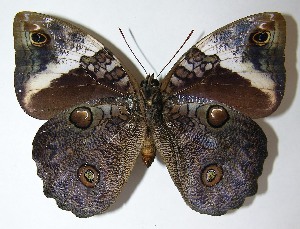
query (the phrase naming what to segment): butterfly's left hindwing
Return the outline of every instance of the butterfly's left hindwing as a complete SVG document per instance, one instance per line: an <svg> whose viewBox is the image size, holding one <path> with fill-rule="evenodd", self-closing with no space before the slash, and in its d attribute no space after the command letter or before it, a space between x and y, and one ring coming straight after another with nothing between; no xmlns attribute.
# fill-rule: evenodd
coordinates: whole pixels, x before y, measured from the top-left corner
<svg viewBox="0 0 300 229"><path fill-rule="evenodd" d="M100 100L87 103L63 112L50 120L40 128L33 142L33 158L37 164L38 174L44 181L44 192L47 197L54 198L60 208L71 211L78 217L89 217L103 212L115 201L123 186L126 182L129 176L137 157L141 151L141 147L144 136L144 126L140 118L133 115L132 111L128 105L129 101L125 98L116 102L112 99L105 102Z"/></svg>

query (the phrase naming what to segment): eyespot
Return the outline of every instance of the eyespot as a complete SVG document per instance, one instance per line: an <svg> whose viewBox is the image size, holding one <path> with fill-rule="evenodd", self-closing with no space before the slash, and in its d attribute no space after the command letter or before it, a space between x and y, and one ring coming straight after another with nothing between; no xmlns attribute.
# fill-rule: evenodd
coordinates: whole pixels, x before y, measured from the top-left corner
<svg viewBox="0 0 300 229"><path fill-rule="evenodd" d="M223 176L223 171L221 167L215 164L205 167L204 170L202 172L202 181L205 186L211 187L219 183Z"/></svg>
<svg viewBox="0 0 300 229"><path fill-rule="evenodd" d="M33 31L35 32L30 32L30 40L33 46L40 47L41 47L49 43L50 42L50 38L49 35L41 31Z"/></svg>
<svg viewBox="0 0 300 229"><path fill-rule="evenodd" d="M94 166L85 164L86 165L82 165L78 170L78 175L79 179L82 183L84 185L89 188L94 188L97 184L99 180L99 172Z"/></svg>
<svg viewBox="0 0 300 229"><path fill-rule="evenodd" d="M209 108L207 112L207 121L211 127L218 128L223 126L229 119L229 115L225 108L221 106L217 105L214 105Z"/></svg>
<svg viewBox="0 0 300 229"><path fill-rule="evenodd" d="M254 45L262 46L267 45L265 44L269 43L271 37L271 33L268 31L261 30L263 31L258 31L251 34L250 37L250 42L256 44Z"/></svg>
<svg viewBox="0 0 300 229"><path fill-rule="evenodd" d="M91 111L90 108L86 107L77 107L79 108L75 108L71 113L69 117L70 122L75 126L78 128L85 129L86 129L92 124L93 120L93 116Z"/></svg>

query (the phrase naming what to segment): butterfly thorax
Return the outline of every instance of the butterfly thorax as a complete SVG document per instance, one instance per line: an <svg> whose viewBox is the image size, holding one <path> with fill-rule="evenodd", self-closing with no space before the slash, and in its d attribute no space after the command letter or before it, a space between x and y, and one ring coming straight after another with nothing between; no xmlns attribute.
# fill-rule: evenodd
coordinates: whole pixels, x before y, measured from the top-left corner
<svg viewBox="0 0 300 229"><path fill-rule="evenodd" d="M146 118L147 120L151 120L153 119L153 115L156 115L162 108L162 96L160 90L160 85L158 80L154 79L154 75L147 75L146 79L141 82L141 90L142 96L144 100L144 105Z"/></svg>
<svg viewBox="0 0 300 229"><path fill-rule="evenodd" d="M143 163L149 168L154 159L156 154L156 150L153 138L152 133L151 127L154 125L150 124L154 121L160 120L161 113L162 107L162 95L160 89L160 85L158 80L154 78L154 74L146 76L146 79L141 82L141 90L142 96L144 100L143 103L145 111L145 122L147 126L143 146L141 151Z"/></svg>

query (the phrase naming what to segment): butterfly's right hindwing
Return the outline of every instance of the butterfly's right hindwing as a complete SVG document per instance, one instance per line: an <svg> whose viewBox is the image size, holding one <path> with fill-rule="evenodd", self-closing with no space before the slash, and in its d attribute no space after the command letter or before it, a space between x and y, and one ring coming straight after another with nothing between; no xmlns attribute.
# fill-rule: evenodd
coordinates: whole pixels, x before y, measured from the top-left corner
<svg viewBox="0 0 300 229"><path fill-rule="evenodd" d="M240 207L243 203L246 197L256 194L257 188L257 179L261 175L264 161L267 155L267 141L265 135L259 126L249 118L236 111L231 109L223 104L217 102L204 99L195 99L191 102L190 98L176 97L167 102L164 112L164 117L165 123L158 123L155 129L155 138L157 149L160 153L166 164L169 172L174 182L186 203L194 210L201 213L213 215L220 215L224 214L229 210Z"/></svg>

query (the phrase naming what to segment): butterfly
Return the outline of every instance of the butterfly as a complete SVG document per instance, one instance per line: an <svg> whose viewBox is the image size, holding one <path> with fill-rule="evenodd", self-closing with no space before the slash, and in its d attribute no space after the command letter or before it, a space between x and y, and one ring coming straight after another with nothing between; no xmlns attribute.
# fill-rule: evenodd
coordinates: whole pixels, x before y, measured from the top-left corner
<svg viewBox="0 0 300 229"><path fill-rule="evenodd" d="M55 199L60 208L70 211L79 217L88 217L104 212L117 198L129 176L139 154L149 168L157 152L161 155L171 177L187 205L192 209L200 213L212 215L223 215L229 210L239 208L247 197L257 193L257 179L262 174L264 160L267 156L267 139L263 131L252 119L266 117L275 111L283 98L285 86L284 52L286 31L285 20L281 14L276 12L255 14L236 21L221 28L200 40L183 55L160 83L153 75L149 75L140 83L108 49L90 35L73 25L55 17L32 12L20 12L15 17L13 26L15 54L15 90L18 101L27 114L35 118L48 120L38 131L33 141L33 158L37 166L37 172L43 181L45 195Z"/></svg>

